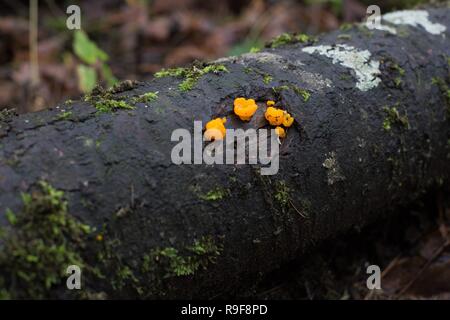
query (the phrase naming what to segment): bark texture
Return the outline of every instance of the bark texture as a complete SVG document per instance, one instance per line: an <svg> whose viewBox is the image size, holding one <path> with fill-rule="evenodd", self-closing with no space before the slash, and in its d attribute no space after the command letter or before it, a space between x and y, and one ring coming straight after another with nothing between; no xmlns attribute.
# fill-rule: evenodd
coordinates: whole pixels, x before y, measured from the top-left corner
<svg viewBox="0 0 450 320"><path fill-rule="evenodd" d="M64 192L70 216L83 223L95 228L74 245L83 262L83 289L75 294L90 298L210 298L232 293L302 253L321 240L353 227L362 226L395 206L410 202L434 185L447 183L450 176L450 110L448 93L450 44L450 8L429 9L429 21L445 26L446 30L438 34L429 33L422 25L394 25L398 34L357 26L320 36L316 42L296 43L265 49L258 53L215 61L229 71L201 75L191 90L183 91L178 87L184 78L169 76L120 88L113 93L102 93L88 101L78 101L34 114L4 115L0 125L0 213L10 208L19 219L26 212L20 193L38 191L37 182L44 181ZM297 119L280 146L280 171L275 176L260 176L258 165L174 165L171 160L171 133L178 128L193 129L193 119L206 122L215 117L228 116L227 128L257 127L268 99L276 101ZM4 266L32 250L25 245L22 253L15 252L10 245L0 262L0 284L6 297L72 297L74 293L65 289L65 280L50 282L48 288L37 280L26 281ZM351 47L359 51L367 50L370 55L367 61L353 69L317 50L320 45L346 50ZM255 99L260 107L253 121L244 125L232 113L233 99L241 96ZM100 113L92 106L102 95L114 100L121 99L135 105L134 109ZM20 224L12 226L8 215L0 214L0 225L4 226L3 248L11 242L11 234L20 234ZM158 98L147 103L133 102L132 98L149 92L158 92ZM371 69L371 61L379 62L379 73L364 78ZM42 291L28 291L27 285L46 288ZM38 201L41 190L32 197L32 201ZM42 239L48 248L55 244ZM359 53L351 61L358 63ZM28 257L32 269L34 260Z"/></svg>

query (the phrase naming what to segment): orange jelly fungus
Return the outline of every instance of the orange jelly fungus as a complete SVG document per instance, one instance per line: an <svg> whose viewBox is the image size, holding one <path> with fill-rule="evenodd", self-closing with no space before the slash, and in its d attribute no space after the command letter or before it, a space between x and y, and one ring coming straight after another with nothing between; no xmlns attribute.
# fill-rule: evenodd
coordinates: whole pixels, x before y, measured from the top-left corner
<svg viewBox="0 0 450 320"><path fill-rule="evenodd" d="M285 138L286 134L285 130L281 127L277 126L275 129L275 133L281 138Z"/></svg>
<svg viewBox="0 0 450 320"><path fill-rule="evenodd" d="M225 122L226 124L226 119L225 117L223 118L217 118L210 121L206 124L206 130L204 134L205 140L209 141L214 140L221 140L225 137L226 133L226 129L224 125Z"/></svg>
<svg viewBox="0 0 450 320"><path fill-rule="evenodd" d="M266 103L268 107L273 107L275 104L275 102L271 100L268 100Z"/></svg>
<svg viewBox="0 0 450 320"><path fill-rule="evenodd" d="M283 122L284 116L284 112L283 110L272 107L268 107L266 110L265 115L266 120L271 124L269 125L277 126L282 124Z"/></svg>
<svg viewBox="0 0 450 320"><path fill-rule="evenodd" d="M241 98L236 98L234 101L234 112L241 120L245 121L249 121L256 111L258 107L254 99L247 99L240 97Z"/></svg>
<svg viewBox="0 0 450 320"><path fill-rule="evenodd" d="M289 127L293 124L294 120L294 119L289 113L285 112L284 111L283 122L282 121L283 126L288 127Z"/></svg>

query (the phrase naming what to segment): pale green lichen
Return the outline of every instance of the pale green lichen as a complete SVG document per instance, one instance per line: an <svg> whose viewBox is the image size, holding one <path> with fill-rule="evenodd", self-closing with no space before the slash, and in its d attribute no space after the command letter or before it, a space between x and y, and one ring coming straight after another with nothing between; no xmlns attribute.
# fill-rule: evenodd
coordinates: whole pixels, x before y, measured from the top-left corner
<svg viewBox="0 0 450 320"><path fill-rule="evenodd" d="M446 31L446 26L442 24L438 23L434 23L429 19L429 15L428 11L424 10L403 10L389 13L382 16L382 19L390 23L397 25L407 25L415 27L419 26L426 30L429 34L437 35L441 34Z"/></svg>
<svg viewBox="0 0 450 320"><path fill-rule="evenodd" d="M310 46L302 49L302 51L311 54L316 53L320 55L325 56L331 59L333 64L339 64L354 71L357 80L356 87L362 91L367 91L378 86L381 80L378 76L382 73L379 68L380 64L378 60L371 59L371 52L367 50L361 50L345 44L339 44L337 45L328 45Z"/></svg>

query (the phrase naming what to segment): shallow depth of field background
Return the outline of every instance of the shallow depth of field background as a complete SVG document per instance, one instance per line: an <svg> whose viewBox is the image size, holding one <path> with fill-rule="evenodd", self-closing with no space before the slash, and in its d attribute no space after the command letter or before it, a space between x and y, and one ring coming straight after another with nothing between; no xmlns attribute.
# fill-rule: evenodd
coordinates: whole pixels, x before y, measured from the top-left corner
<svg viewBox="0 0 450 320"><path fill-rule="evenodd" d="M376 3L385 12L398 8L409 8L421 0L383 0L379 1L357 0L226 0L214 1L192 0L121 0L71 1L39 0L38 21L39 85L30 86L29 40L28 34L29 22L29 0L2 0L0 8L0 108L15 108L22 112L40 110L69 98L77 98L96 82L108 87L114 79L132 79L141 80L150 79L153 73L162 68L183 65L196 60L208 60L247 52L253 48L262 47L266 41L284 32L297 32L315 34L335 29L344 23L361 22L365 16L367 5ZM74 52L74 32L66 28L66 8L73 3L81 7L81 27L93 42L109 56L104 65L112 71L112 75L103 76L100 65L93 66L98 72L94 79L78 71L83 59Z"/></svg>

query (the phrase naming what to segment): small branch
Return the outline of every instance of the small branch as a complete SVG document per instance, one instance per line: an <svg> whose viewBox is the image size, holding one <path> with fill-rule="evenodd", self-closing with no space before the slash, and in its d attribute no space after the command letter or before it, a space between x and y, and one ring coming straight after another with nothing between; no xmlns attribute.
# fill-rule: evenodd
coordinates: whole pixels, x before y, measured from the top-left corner
<svg viewBox="0 0 450 320"><path fill-rule="evenodd" d="M38 50L38 0L30 0L30 8L29 15L30 13L29 28L29 36L30 58L30 78L32 87L36 87L40 82L39 75Z"/></svg>

